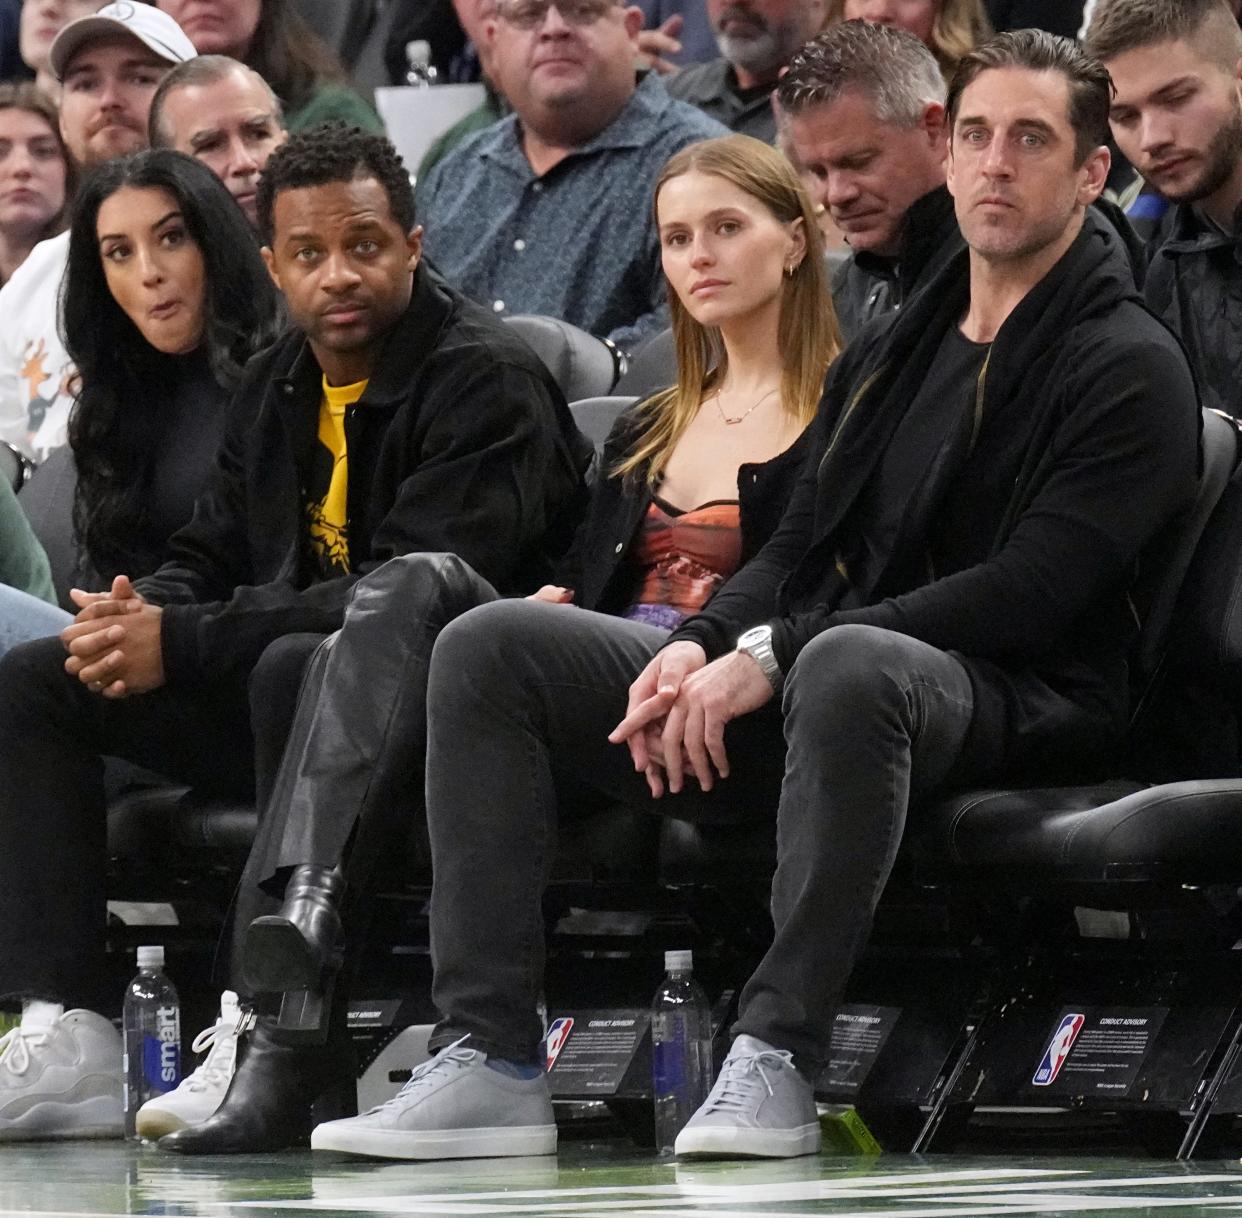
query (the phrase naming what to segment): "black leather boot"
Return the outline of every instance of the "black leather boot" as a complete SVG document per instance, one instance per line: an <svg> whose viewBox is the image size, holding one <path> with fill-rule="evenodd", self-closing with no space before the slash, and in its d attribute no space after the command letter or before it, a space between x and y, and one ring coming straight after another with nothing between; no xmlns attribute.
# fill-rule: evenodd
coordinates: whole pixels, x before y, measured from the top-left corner
<svg viewBox="0 0 1242 1218"><path fill-rule="evenodd" d="M345 885L339 869L304 864L293 870L279 914L258 917L247 927L243 944L242 963L245 979L255 993L275 993L289 991L323 991L325 978L339 969L342 950L342 924L338 905Z"/></svg>
<svg viewBox="0 0 1242 1218"><path fill-rule="evenodd" d="M165 1135L158 1144L161 1150L184 1154L231 1154L276 1151L307 1142L315 1124L356 1114L356 1081L352 1049L343 1028L334 1030L324 1045L291 1044L282 1039L273 1016L260 1016L241 1042L237 1068L220 1108L205 1122Z"/></svg>

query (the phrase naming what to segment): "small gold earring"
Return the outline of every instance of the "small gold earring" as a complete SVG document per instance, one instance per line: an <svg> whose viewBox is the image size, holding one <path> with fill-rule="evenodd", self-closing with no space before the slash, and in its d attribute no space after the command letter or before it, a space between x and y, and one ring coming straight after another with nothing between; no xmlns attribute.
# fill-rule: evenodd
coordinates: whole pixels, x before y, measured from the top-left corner
<svg viewBox="0 0 1242 1218"><path fill-rule="evenodd" d="M792 278L795 269L795 265L790 265L785 266L784 271L786 277Z"/></svg>

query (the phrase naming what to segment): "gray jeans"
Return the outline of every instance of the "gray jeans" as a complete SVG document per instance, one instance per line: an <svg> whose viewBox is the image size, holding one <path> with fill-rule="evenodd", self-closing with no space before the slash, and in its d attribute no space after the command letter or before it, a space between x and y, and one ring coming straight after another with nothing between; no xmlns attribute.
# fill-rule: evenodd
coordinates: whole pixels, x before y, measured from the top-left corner
<svg viewBox="0 0 1242 1218"><path fill-rule="evenodd" d="M566 778L626 803L686 819L776 815L778 865L771 889L775 939L742 992L737 1029L794 1053L799 1066L812 1077L826 1060L832 1015L865 938L900 842L911 797L941 784L957 759L970 722L973 702L969 676L956 658L905 636L862 625L827 630L804 649L789 674L779 715L773 706L730 724L725 736L733 775L708 794L692 789L654 802L624 747L609 745L605 736L623 717L629 685L667 638L657 629L573 608L520 601L494 603L473 610L446 627L433 650L428 690L427 812L433 860L431 943L435 972L433 997L442 1017L431 1042L435 1050L468 1033L479 1048L518 1062L535 1062L541 1033L536 1008L544 964L542 898L556 846L558 784Z"/></svg>

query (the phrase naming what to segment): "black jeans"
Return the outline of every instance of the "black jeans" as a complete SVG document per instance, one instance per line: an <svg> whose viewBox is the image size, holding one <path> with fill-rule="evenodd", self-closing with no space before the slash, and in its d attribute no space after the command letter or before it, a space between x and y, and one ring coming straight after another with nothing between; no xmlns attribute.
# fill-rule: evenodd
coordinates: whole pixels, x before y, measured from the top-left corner
<svg viewBox="0 0 1242 1218"><path fill-rule="evenodd" d="M291 727L279 737L288 742L268 799L259 804L263 819L241 881L233 923L231 975L235 989L246 990L239 950L250 921L276 908L290 870L297 865L344 866L347 882L343 912L350 946L357 946L366 933L368 882L377 861L397 849L422 822L423 762L426 745L426 685L433 644L443 626L468 609L498 599L499 594L467 564L451 554L413 553L391 559L359 581L352 590L341 630L325 638L307 666Z"/></svg>
<svg viewBox="0 0 1242 1218"><path fill-rule="evenodd" d="M322 635L290 635L268 646L245 687L166 688L114 702L92 693L64 671L65 650L57 637L17 646L0 660L0 997L41 997L74 1005L113 1006L118 996L102 992L105 925L106 823L102 757L117 756L168 777L228 798L251 800L276 771L305 663Z"/></svg>
<svg viewBox="0 0 1242 1218"><path fill-rule="evenodd" d="M696 788L653 802L623 747L607 744L606 735L623 717L629 684L666 639L657 629L568 607L526 602L501 602L471 611L444 629L433 653L428 691L427 813L433 859L431 943L435 974L433 997L442 1017L430 1042L435 1050L468 1033L477 1047L518 1062L535 1062L541 1031L535 1008L544 964L542 897L556 846L558 782L566 778L652 812L692 819L775 815L779 862L771 890L775 940L743 990L737 1029L791 1052L810 1077L826 1060L832 1014L865 937L900 842L910 797L942 782L957 758L972 715L972 691L966 670L951 656L902 635L861 625L828 629L804 649L790 672L779 715L773 705L728 726L731 777L706 794Z"/></svg>

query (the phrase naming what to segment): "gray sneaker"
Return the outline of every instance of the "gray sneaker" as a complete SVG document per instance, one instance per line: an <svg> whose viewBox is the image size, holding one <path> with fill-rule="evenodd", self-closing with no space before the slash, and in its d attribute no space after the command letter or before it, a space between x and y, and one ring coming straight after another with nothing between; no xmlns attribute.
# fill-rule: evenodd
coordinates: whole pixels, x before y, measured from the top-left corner
<svg viewBox="0 0 1242 1218"><path fill-rule="evenodd" d="M530 1079L511 1077L487 1066L485 1053L464 1047L464 1037L416 1068L396 1097L360 1116L319 1124L311 1133L312 1150L329 1150L370 1157L419 1160L555 1154L557 1133L545 1075Z"/></svg>
<svg viewBox="0 0 1242 1218"><path fill-rule="evenodd" d="M675 1139L676 1155L745 1156L780 1158L819 1153L822 1138L811 1086L794 1066L790 1052L778 1050L751 1036L737 1036L708 1097Z"/></svg>

